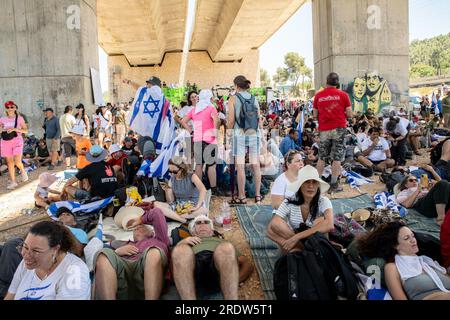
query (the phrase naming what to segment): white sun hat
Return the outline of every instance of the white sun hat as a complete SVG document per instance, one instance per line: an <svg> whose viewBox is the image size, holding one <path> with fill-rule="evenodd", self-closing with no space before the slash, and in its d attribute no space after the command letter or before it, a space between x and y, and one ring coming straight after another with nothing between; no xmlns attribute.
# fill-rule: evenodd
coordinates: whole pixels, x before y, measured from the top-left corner
<svg viewBox="0 0 450 320"><path fill-rule="evenodd" d="M314 180L320 183L320 189L321 193L326 193L330 187L328 183L327 183L321 179L318 172L316 168L315 168L310 165L308 165L304 167L299 171L297 180L291 183L288 183L287 188L288 191L295 193L299 190L303 183L309 180Z"/></svg>

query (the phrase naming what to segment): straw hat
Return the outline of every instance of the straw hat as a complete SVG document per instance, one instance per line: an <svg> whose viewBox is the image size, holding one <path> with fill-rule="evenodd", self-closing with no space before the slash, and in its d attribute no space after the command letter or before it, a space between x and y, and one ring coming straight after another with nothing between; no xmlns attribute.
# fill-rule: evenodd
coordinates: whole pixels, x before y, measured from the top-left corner
<svg viewBox="0 0 450 320"><path fill-rule="evenodd" d="M370 215L371 214L369 210L360 208L362 209L357 209L351 213L351 218L358 222L363 222L369 219Z"/></svg>
<svg viewBox="0 0 450 320"><path fill-rule="evenodd" d="M40 174L39 178L39 182L38 186L42 188L47 188L51 186L54 182L58 180L58 178L54 175L47 172L43 172L45 173Z"/></svg>
<svg viewBox="0 0 450 320"><path fill-rule="evenodd" d="M288 183L287 188L288 191L295 193L299 190L303 183L309 180L314 180L320 183L320 189L321 193L326 193L330 187L329 184L322 180L319 176L317 169L311 166L312 165L307 165L300 170L298 174L298 177L296 181L291 183Z"/></svg>
<svg viewBox="0 0 450 320"><path fill-rule="evenodd" d="M144 210L143 209L139 207L130 206L128 207L122 207L118 212L114 218L116 225L124 229L124 230L128 230L126 226L127 226L128 221L135 218L140 217L144 214Z"/></svg>

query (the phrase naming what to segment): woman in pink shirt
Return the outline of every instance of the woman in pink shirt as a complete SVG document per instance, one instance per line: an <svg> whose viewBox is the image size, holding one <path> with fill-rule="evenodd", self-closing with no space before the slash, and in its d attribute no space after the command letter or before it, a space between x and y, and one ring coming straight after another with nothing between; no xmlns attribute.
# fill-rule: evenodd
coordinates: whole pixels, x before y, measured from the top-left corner
<svg viewBox="0 0 450 320"><path fill-rule="evenodd" d="M7 187L8 190L12 190L18 186L15 175L15 165L20 170L22 181L24 182L28 181L28 177L22 163L23 141L22 134L26 134L28 130L27 126L23 118L17 112L18 106L12 101L5 102L5 108L6 116L0 118L1 144L0 148L1 150L1 157L7 158L6 159L11 182Z"/></svg>
<svg viewBox="0 0 450 320"><path fill-rule="evenodd" d="M207 89L201 91L199 95L199 101L195 107L182 120L183 127L191 133L193 132L194 149L194 156L196 164L195 174L202 180L203 169L203 165L206 164L208 177L211 189L213 194L217 196L216 179L217 143L217 130L219 123L218 113L212 102L213 95L211 90ZM193 123L193 128L191 128L188 123L191 119Z"/></svg>

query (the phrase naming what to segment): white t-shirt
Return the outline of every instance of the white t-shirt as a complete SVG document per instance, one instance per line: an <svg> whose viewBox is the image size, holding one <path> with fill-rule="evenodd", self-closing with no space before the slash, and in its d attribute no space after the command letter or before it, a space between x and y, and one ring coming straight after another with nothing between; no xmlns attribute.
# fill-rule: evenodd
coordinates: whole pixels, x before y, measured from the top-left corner
<svg viewBox="0 0 450 320"><path fill-rule="evenodd" d="M409 124L409 122L407 119L399 117L400 120L393 132L394 134L398 134L402 136L406 136L408 132L407 128ZM383 120L383 127L385 131L387 131L386 126L386 125L389 121L389 118Z"/></svg>
<svg viewBox="0 0 450 320"><path fill-rule="evenodd" d="M365 140L369 139L369 137L365 134L367 133L361 132L356 134L358 141L358 142L362 144Z"/></svg>
<svg viewBox="0 0 450 320"><path fill-rule="evenodd" d="M303 222L303 218L301 212L300 206L288 203L288 200L285 200L280 206L276 212L276 214L285 220L293 230L297 229L301 223L305 223L308 227L312 227L314 223L314 220L312 220L311 214L309 214L307 220ZM319 208L317 213L316 218L324 216L326 210L332 208L331 202L328 198L321 196L319 200Z"/></svg>
<svg viewBox="0 0 450 320"><path fill-rule="evenodd" d="M287 186L289 182L284 172L281 175L276 178L272 186L271 191L271 195L278 195L286 197L284 198L289 198L294 196L295 194L296 193L287 190Z"/></svg>
<svg viewBox="0 0 450 320"><path fill-rule="evenodd" d="M367 158L372 161L383 161L387 159L387 157L385 151L389 149L389 145L387 141L382 137L380 137L377 145L368 156ZM370 139L366 139L361 143L363 151L367 150L373 143L371 139L369 138Z"/></svg>
<svg viewBox="0 0 450 320"><path fill-rule="evenodd" d="M105 129L108 124L110 119L112 119L112 113L108 110L107 110L104 115L101 112L98 116L100 119L100 127Z"/></svg>
<svg viewBox="0 0 450 320"><path fill-rule="evenodd" d="M89 276L89 271L85 263L79 258L71 253L67 253L63 260L53 272L45 280L40 280L36 274L34 269L30 270L26 269L23 260L19 265L15 273L11 284L9 288L8 292L15 295L15 300L90 300L91 296L91 282Z"/></svg>
<svg viewBox="0 0 450 320"><path fill-rule="evenodd" d="M179 112L178 110L178 115L182 120L193 108L193 106L184 106ZM190 120L188 122L191 127L193 127L193 122L194 121Z"/></svg>

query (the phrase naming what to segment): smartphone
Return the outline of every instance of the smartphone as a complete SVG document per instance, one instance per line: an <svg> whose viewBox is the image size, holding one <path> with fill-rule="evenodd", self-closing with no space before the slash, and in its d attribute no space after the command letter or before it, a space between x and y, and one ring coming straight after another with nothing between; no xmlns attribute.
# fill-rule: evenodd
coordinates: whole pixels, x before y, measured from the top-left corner
<svg viewBox="0 0 450 320"><path fill-rule="evenodd" d="M427 189L429 188L429 184L428 175L426 174L422 174L421 177L421 185L423 189Z"/></svg>

